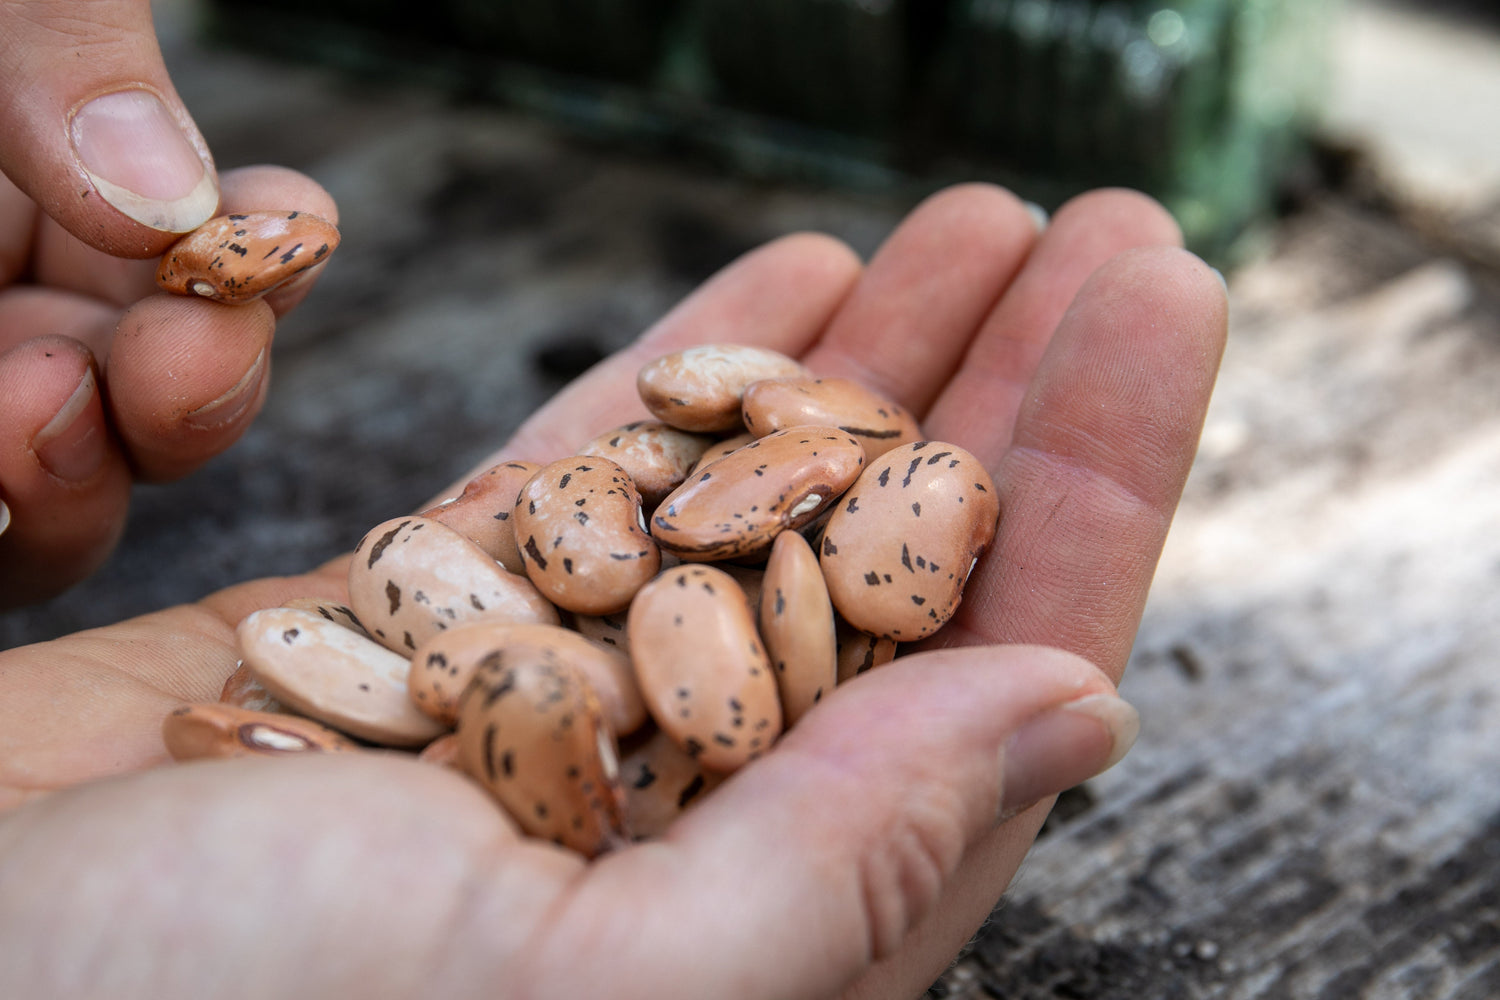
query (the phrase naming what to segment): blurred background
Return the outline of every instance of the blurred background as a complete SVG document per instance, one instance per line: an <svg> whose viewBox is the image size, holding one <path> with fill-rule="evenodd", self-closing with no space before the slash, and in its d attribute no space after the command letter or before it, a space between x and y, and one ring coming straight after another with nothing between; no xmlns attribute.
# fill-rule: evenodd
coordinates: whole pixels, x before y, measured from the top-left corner
<svg viewBox="0 0 1500 1000"><path fill-rule="evenodd" d="M1159 572L1123 692L1143 711L1144 735L1124 764L1064 796L1005 904L930 996L1032 998L1497 998L1500 985L1500 423L1500 18L1485 3L1354 0L431 0L418 11L392 0L158 0L153 4L172 76L224 168L273 161L309 172L339 199L344 243L308 302L278 330L273 387L262 418L237 446L183 482L140 488L122 548L96 577L52 602L0 616L6 648L146 612L252 576L298 571L349 548L370 524L415 507L479 460L566 380L638 334L704 278L752 246L797 228L830 231L867 257L917 199L952 180L994 179L1048 209L1087 186L1123 184L1148 190L1176 213L1193 247L1227 273L1232 336L1197 460Z"/></svg>

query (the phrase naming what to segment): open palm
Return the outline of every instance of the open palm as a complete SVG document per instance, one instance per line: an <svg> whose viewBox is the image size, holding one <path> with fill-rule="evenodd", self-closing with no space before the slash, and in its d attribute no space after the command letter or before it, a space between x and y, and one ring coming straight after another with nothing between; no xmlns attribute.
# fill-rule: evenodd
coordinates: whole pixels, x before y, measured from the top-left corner
<svg viewBox="0 0 1500 1000"><path fill-rule="evenodd" d="M0 655L0 809L0 956L0 980L15 996L740 997L913 996L933 980L995 903L1030 845L1052 794L1095 773L1113 753L1112 732L1088 715L1058 708L1089 695L1114 693L1193 451L1226 329L1224 293L1209 268L1176 247L1177 229L1156 205L1130 192L1092 192L1065 206L1040 235L1021 203L998 189L970 185L936 194L910 216L866 267L836 241L806 234L780 239L729 266L635 343L568 387L494 456L548 461L639 413L633 374L646 359L709 340L761 344L800 358L815 372L858 377L922 416L929 436L962 444L990 466L1002 499L1000 532L970 582L959 617L927 647L839 688L776 745L681 819L664 838L590 861L519 835L481 791L460 776L391 752L162 767L161 719L183 701L213 700L234 663L233 625L248 612L298 596L341 596L344 566L235 586L195 604Z"/></svg>

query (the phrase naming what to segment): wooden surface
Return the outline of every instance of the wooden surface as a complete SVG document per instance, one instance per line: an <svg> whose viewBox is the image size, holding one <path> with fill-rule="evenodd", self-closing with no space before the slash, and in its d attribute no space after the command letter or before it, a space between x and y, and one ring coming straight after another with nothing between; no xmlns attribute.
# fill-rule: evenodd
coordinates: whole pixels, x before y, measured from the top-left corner
<svg viewBox="0 0 1500 1000"><path fill-rule="evenodd" d="M1431 213L1365 174L1315 197L1271 232L1260 255L1232 272L1233 335L1202 449L1164 557L1124 690L1144 715L1143 737L1123 765L1065 797L1004 905L932 996L1025 998L1490 998L1500 996L1500 489L1500 280L1495 269L1500 197ZM278 334L273 390L263 418L237 447L185 482L142 489L120 553L96 578L48 605L0 617L5 647L150 610L250 576L295 570L350 547L366 526L416 505L475 461L579 368L627 341L713 270L752 245L793 228L826 229L868 254L908 206L723 178L696 167L589 148L487 108L456 106L424 92L354 86L313 71L200 48L183 29L180 4L157 4L173 75L225 167L271 159L307 170L332 190L343 209L344 246L317 292Z"/></svg>

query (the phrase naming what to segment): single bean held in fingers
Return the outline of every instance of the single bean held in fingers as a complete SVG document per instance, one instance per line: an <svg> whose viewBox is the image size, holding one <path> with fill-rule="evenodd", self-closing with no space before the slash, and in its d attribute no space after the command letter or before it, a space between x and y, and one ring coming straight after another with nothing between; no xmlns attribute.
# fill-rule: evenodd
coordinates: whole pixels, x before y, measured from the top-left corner
<svg viewBox="0 0 1500 1000"><path fill-rule="evenodd" d="M227 304L246 303L267 294L309 268L324 261L340 243L338 227L326 219L303 212L260 211L215 217L181 238L168 249L157 268L156 281L163 290L177 294L199 296Z"/></svg>

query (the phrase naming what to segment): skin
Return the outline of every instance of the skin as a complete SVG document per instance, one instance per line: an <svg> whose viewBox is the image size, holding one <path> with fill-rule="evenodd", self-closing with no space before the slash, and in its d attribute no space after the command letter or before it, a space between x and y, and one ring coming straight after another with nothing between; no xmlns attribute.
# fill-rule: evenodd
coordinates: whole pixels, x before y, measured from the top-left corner
<svg viewBox="0 0 1500 1000"><path fill-rule="evenodd" d="M392 753L161 766L160 720L183 700L212 700L234 665L232 625L251 610L303 594L342 599L341 561L302 577L261 580L119 625L0 655L0 814L0 993L30 996L548 996L800 998L917 996L952 959L1010 883L1056 792L1096 773L1111 752L1105 727L1076 719L1041 745L1027 735L1079 696L1111 693L1127 659L1156 561L1191 460L1226 331L1225 293L1213 271L1177 247L1178 230L1158 205L1127 191L1092 192L1062 207L1042 234L1011 194L978 184L945 190L918 207L867 265L824 236L790 235L724 269L630 347L569 386L479 468L505 457L553 457L635 411L634 374L643 362L717 330L797 356L817 373L859 378L921 416L929 434L964 445L991 468L1005 511L994 547L976 570L958 618L929 647L862 676L826 697L768 755L744 768L656 840L592 862L520 837L481 792L459 776Z"/></svg>
<svg viewBox="0 0 1500 1000"><path fill-rule="evenodd" d="M155 260L178 236L133 221L105 201L82 168L68 137L73 112L92 98L124 91L154 93L204 156L208 154L161 61L147 0L91 0L84 12L75 0L32 0L26 3L0 2L0 255L0 497L11 517L0 538L0 609L50 597L90 574L112 551L124 526L132 482L169 480L184 476L237 440L260 409L269 381L269 349L277 319L308 293L316 270L257 302L234 307L159 293L154 281ZM336 221L336 208L327 193L307 177L281 167L255 167L205 175L218 182L218 212L298 208Z"/></svg>

